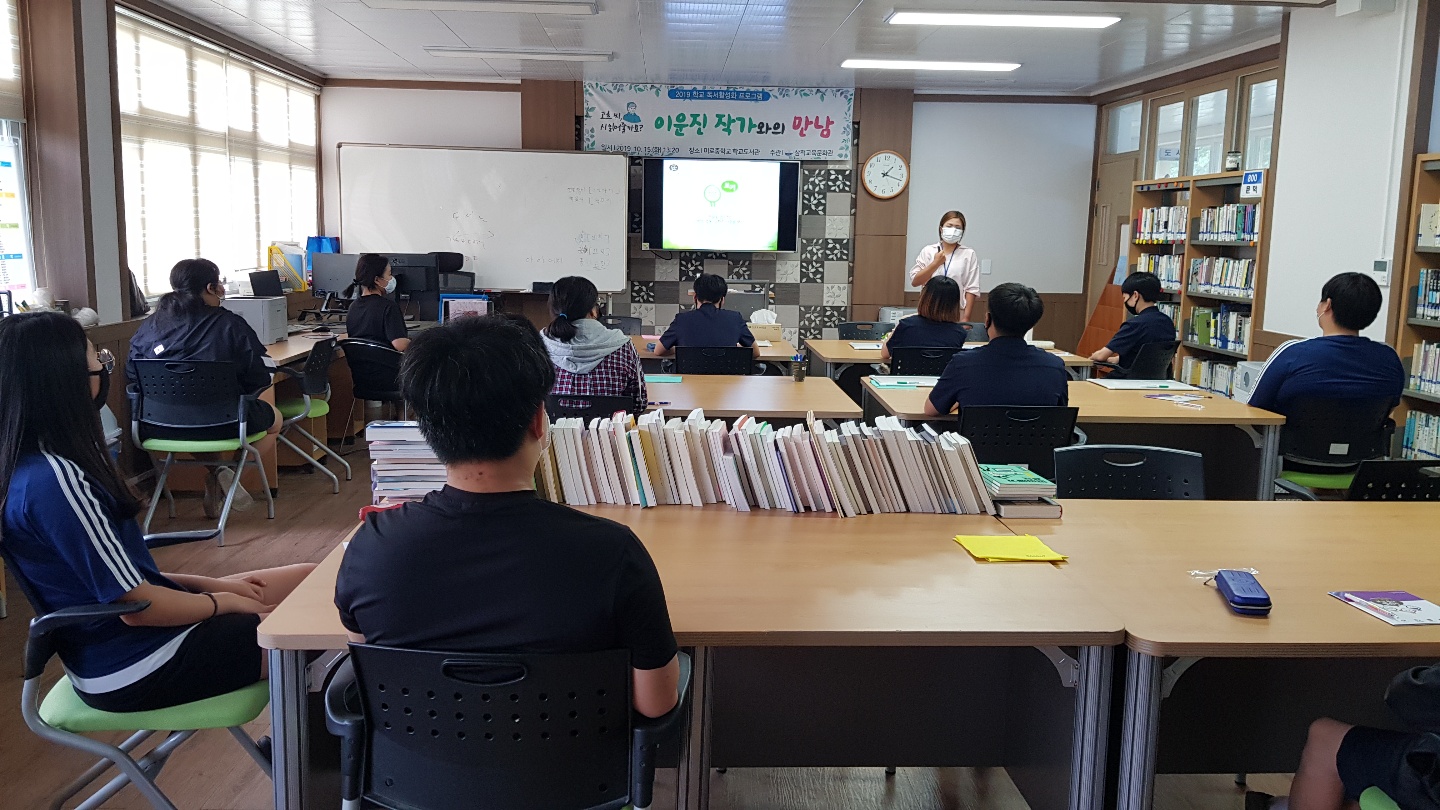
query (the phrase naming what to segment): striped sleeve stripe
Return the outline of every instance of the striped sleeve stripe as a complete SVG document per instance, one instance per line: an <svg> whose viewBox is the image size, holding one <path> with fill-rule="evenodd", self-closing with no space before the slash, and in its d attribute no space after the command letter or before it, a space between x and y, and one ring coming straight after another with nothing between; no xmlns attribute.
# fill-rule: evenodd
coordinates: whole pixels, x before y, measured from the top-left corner
<svg viewBox="0 0 1440 810"><path fill-rule="evenodd" d="M143 579L125 553L118 538L110 527L108 517L83 480L83 474L73 462L47 453L45 457L55 474L61 490L75 515L85 530L97 554L106 565L119 584L128 591L143 583Z"/></svg>
<svg viewBox="0 0 1440 810"><path fill-rule="evenodd" d="M1257 388L1263 379L1266 372L1273 368L1276 360L1287 349L1304 342L1304 339L1293 339L1285 342L1275 349L1262 368L1260 375L1256 378L1255 383L1252 389Z"/></svg>

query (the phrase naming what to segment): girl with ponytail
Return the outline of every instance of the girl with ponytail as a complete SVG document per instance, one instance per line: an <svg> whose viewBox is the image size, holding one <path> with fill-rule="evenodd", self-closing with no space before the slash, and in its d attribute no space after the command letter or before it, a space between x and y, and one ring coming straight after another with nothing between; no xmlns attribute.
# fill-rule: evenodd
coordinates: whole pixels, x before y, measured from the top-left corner
<svg viewBox="0 0 1440 810"><path fill-rule="evenodd" d="M558 279L551 288L549 306L554 319L541 335L556 371L556 381L551 393L556 395L593 396L624 396L633 398L633 413L643 412L647 405L647 393L640 368L639 356L629 338L618 330L609 329L599 322L598 290L590 280L579 275Z"/></svg>
<svg viewBox="0 0 1440 810"><path fill-rule="evenodd" d="M352 297L359 291L359 298L350 303L346 318L346 330L349 338L366 340L390 346L398 351L404 351L409 345L408 329L400 305L390 297L398 287L387 257L381 254L367 253L359 256L354 281L344 291L345 297Z"/></svg>

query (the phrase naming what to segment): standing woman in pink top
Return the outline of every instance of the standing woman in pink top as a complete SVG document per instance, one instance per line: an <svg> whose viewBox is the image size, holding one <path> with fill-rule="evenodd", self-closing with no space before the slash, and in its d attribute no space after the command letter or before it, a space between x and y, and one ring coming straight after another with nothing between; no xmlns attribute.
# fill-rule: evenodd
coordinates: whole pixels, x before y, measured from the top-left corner
<svg viewBox="0 0 1440 810"><path fill-rule="evenodd" d="M922 287L934 276L944 276L954 279L964 293L961 316L961 321L970 321L974 303L978 298L980 290L980 266L977 254L974 250L961 244L966 228L966 220L963 213L951 210L942 215L939 228L940 242L926 246L920 251L909 274L909 281L912 286Z"/></svg>

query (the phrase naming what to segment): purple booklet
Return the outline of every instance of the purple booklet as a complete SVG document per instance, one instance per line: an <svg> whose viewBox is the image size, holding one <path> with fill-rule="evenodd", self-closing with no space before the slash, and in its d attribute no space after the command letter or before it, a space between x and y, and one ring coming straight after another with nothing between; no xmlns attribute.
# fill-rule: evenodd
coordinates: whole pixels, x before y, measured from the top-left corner
<svg viewBox="0 0 1440 810"><path fill-rule="evenodd" d="M1404 591L1336 591L1329 594L1394 626L1405 625L1440 625L1440 606Z"/></svg>

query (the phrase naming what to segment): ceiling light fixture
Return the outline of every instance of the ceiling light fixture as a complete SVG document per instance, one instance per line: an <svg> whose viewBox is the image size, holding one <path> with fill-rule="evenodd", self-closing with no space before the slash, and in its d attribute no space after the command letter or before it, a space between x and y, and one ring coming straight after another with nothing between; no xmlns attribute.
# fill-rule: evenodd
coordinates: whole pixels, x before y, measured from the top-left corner
<svg viewBox="0 0 1440 810"><path fill-rule="evenodd" d="M902 60L896 59L848 59L842 62L841 67L860 70L865 69L928 71L958 71L1003 72L1013 71L1022 66L1018 63L939 61Z"/></svg>
<svg viewBox="0 0 1440 810"><path fill-rule="evenodd" d="M1096 15L1057 15L1010 13L934 12L895 10L887 19L887 23L899 25L964 26L997 27L1094 29L1108 28L1121 20L1119 16Z"/></svg>
<svg viewBox="0 0 1440 810"><path fill-rule="evenodd" d="M432 46L424 48L428 54L436 57L505 60L580 62L611 62L615 56L613 52L565 50L529 50L483 49Z"/></svg>
<svg viewBox="0 0 1440 810"><path fill-rule="evenodd" d="M576 15L595 15L597 11L595 2L563 2L559 0L361 0L365 5L373 9L402 10L451 11Z"/></svg>

